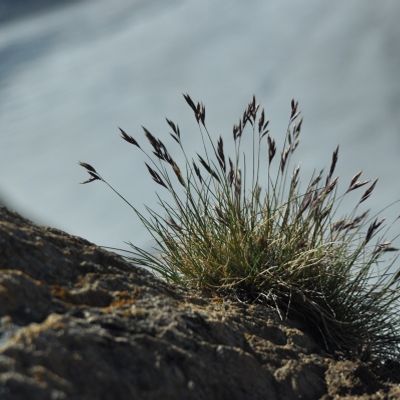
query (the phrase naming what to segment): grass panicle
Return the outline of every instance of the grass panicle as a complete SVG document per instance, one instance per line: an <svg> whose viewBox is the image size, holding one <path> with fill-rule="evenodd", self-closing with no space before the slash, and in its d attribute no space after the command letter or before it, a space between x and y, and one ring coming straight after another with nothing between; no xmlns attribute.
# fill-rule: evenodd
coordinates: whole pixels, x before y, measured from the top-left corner
<svg viewBox="0 0 400 400"><path fill-rule="evenodd" d="M227 146L221 135L215 141L207 128L205 107L185 93L184 98L194 114L202 141L203 153L190 156L184 146L185 136L174 121L166 120L171 136L182 155L183 165L178 165L162 140L143 128L152 153L148 153L136 139L120 129L122 139L133 145L147 157L146 166L151 177L164 193L158 197L162 212L147 208L147 216L141 213L103 178L90 164L81 163L91 177L85 183L100 180L110 187L137 215L155 241L154 250L148 251L133 245L127 257L133 263L147 267L169 282L248 302L259 302L274 309L282 319L293 318L304 322L327 350L365 359L398 359L400 351L399 269L394 270L397 249L385 237L384 220L377 215L370 216L370 211L360 209L376 187L377 181L361 180L362 171L354 175L343 194L339 194L339 178L334 176L339 156L339 146L333 151L327 174L322 170L310 178L304 189L300 166L291 167L291 159L299 144L302 122L298 102L292 99L288 128L280 150L270 132L266 113L253 97L233 130L233 142ZM352 211L346 215L340 215L343 197L367 186Z"/></svg>

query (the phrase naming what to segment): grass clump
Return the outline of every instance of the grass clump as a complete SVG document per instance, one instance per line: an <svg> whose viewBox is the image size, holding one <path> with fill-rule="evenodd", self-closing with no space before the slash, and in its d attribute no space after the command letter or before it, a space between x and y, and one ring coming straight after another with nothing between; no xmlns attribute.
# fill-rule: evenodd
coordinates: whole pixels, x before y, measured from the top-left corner
<svg viewBox="0 0 400 400"><path fill-rule="evenodd" d="M158 195L161 213L147 207L148 215L141 213L104 179L91 164L81 163L90 175L88 182L99 180L105 183L133 209L156 242L153 253L131 244L130 261L145 266L172 283L209 291L222 296L230 296L246 302L260 302L276 310L280 317L299 319L306 324L328 351L366 359L397 359L399 355L399 280L400 270L393 272L393 264L397 257L387 261L387 253L396 251L392 244L385 240L384 221L362 209L378 181L361 180L362 171L355 174L342 195L338 194L338 177L334 177L339 147L334 151L328 169L312 176L303 190L300 178L300 167L290 167L290 160L298 145L302 123L297 101L292 100L288 128L280 151L268 129L269 121L254 97L233 129L232 151L228 152L222 137L214 140L206 126L204 105L193 101L188 94L183 96L193 112L202 137L203 153L190 158L178 125L167 119L171 136L182 153L185 165L178 165L162 140L143 127L152 155L134 138L121 129L121 137L148 157L146 166L151 177L169 196L167 200ZM358 201L351 212L338 218L339 207L344 197L361 189Z"/></svg>

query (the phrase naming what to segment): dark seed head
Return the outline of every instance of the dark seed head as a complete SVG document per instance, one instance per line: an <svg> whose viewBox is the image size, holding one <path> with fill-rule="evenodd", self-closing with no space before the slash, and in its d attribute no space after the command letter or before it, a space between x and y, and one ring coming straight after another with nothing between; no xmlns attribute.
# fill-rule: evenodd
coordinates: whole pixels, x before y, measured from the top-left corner
<svg viewBox="0 0 400 400"><path fill-rule="evenodd" d="M131 136L126 133L123 129L119 128L119 129L121 133L121 137L127 142L140 148L140 147L137 141Z"/></svg>
<svg viewBox="0 0 400 400"><path fill-rule="evenodd" d="M364 193L359 203L360 204L369 198L371 194L375 187L378 180L378 177Z"/></svg>
<svg viewBox="0 0 400 400"><path fill-rule="evenodd" d="M79 164L84 168L85 168L88 173L91 177L91 178L83 182L80 183L83 184L84 184L92 182L96 180L101 180L101 178L97 171L96 171L94 167L89 164L84 162L80 162Z"/></svg>

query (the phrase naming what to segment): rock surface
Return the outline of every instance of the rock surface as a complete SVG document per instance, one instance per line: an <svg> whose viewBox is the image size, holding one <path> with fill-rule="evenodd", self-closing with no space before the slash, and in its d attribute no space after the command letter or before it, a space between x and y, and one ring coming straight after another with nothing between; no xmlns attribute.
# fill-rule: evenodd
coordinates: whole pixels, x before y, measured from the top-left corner
<svg viewBox="0 0 400 400"><path fill-rule="evenodd" d="M279 321L275 315L260 305L246 305L203 296L169 286L142 269L128 264L118 255L107 252L83 239L71 236L58 230L38 226L5 208L0 208L0 400L91 399L206 399L400 399L399 366L386 367L384 372L373 371L361 362L335 359L327 354L295 323Z"/></svg>

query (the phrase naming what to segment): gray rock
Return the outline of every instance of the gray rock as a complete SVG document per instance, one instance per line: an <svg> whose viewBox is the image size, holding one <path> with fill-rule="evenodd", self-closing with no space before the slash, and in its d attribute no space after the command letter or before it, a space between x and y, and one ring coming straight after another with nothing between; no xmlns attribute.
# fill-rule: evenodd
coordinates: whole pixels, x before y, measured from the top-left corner
<svg viewBox="0 0 400 400"><path fill-rule="evenodd" d="M88 399L98 400L119 399L320 399L370 399L399 398L400 392L398 365L392 365L390 376L386 367L380 372L358 361L337 360L323 351L310 336L303 332L295 322L281 322L273 312L260 305L248 305L206 296L167 285L145 270L126 263L120 256L106 251L85 240L54 229L38 226L5 208L0 208L0 398L5 400Z"/></svg>

